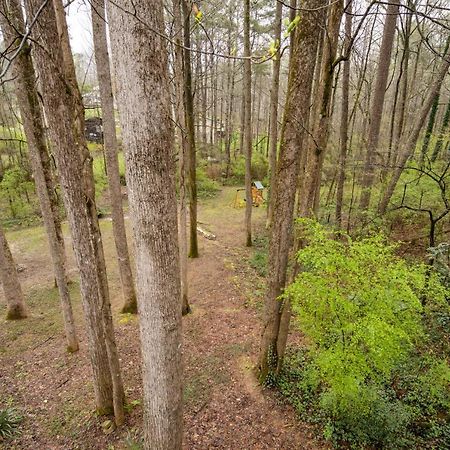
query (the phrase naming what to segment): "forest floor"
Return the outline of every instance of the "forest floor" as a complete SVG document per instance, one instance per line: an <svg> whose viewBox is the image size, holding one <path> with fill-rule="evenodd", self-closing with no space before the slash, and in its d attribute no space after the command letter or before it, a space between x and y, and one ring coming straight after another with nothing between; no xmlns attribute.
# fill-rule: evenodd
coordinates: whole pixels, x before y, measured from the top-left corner
<svg viewBox="0 0 450 450"><path fill-rule="evenodd" d="M201 201L199 207L200 226L216 236L216 240L208 240L199 234L200 257L189 262L189 295L193 313L183 318L185 379L184 392L184 449L320 449L328 447L316 435L313 427L300 421L293 410L274 393L258 386L253 371L258 351L264 280L248 264L253 250L244 246L244 210L232 208L236 188L225 188L214 198ZM95 417L91 377L77 281L70 284L81 345L77 354L66 354L57 292L54 285L44 230L40 227L12 231L7 234L17 263L22 267L20 277L32 317L20 322L0 322L0 408L9 405L17 408L24 416L20 434L7 443L0 443L0 449L103 449L112 450L140 448L142 417L138 317L120 314L121 293L110 219L103 219L101 225L107 263L113 313L127 400L127 418L124 426L109 434L101 427L106 418ZM253 208L255 235L264 231L265 208ZM74 281L78 278L67 230L65 227L70 274ZM0 292L0 317L4 317L4 300Z"/></svg>

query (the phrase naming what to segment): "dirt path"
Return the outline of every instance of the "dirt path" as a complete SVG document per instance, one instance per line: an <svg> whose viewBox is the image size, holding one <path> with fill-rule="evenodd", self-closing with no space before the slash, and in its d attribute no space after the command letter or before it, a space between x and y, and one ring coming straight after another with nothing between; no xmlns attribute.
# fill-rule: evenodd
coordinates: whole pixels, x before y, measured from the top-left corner
<svg viewBox="0 0 450 450"><path fill-rule="evenodd" d="M255 381L252 370L257 357L260 326L260 306L254 293L262 291L262 281L248 266L247 260L251 251L243 246L243 211L231 207L234 189L226 189L216 198L202 203L198 216L202 226L218 236L214 242L199 236L201 258L189 262L190 294L193 313L183 319L184 332L185 386L185 449L313 449L326 448L314 436L311 427L298 421L290 408L280 403L272 393L262 390ZM126 427L108 435L102 433L101 420L92 415L93 406L85 338L80 327L82 347L78 355L65 355L56 292L49 284L51 269L48 264L42 266L43 249L38 247L28 253L29 235L15 235L17 253L33 270L33 274L23 274L33 315L28 321L17 324L0 324L0 404L15 404L25 415L22 434L4 449L129 449L139 442L142 413L140 404L141 392L137 319L117 314L120 303L117 269L112 261L114 256L110 226L105 222L102 227L109 269L113 308L115 312L117 338L121 359L129 408ZM256 226L263 224L264 211L254 209ZM79 324L81 316L76 284L73 288ZM36 286L36 279L46 280L42 285Z"/></svg>

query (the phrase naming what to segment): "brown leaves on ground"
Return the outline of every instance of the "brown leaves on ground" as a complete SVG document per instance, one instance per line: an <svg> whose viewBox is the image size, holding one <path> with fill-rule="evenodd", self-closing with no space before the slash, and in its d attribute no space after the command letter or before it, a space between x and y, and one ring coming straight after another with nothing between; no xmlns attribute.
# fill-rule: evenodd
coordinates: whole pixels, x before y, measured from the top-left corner
<svg viewBox="0 0 450 450"><path fill-rule="evenodd" d="M260 304L263 281L245 262L252 250L244 247L244 211L231 207L234 189L225 189L218 198L206 201L200 208L199 217L218 238L214 241L200 237L200 258L189 261L190 300L193 313L183 318L185 379L184 394L184 448L189 450L222 449L317 449L327 447L316 438L312 427L299 421L291 408L281 403L274 393L260 388L256 382L253 371L258 351L260 327ZM0 407L11 403L25 414L20 433L12 442L0 444L0 449L109 449L131 449L140 443L142 418L138 318L118 314L121 303L118 274L110 223L103 221L102 227L112 298L117 338L128 404L126 425L114 431L102 425L108 418L95 417L90 371L77 283L71 285L81 344L80 352L71 355L65 352L57 293L52 284L52 275L44 240L29 247L30 234L25 231L11 235L19 264L25 262L28 268L21 276L32 314L31 318L19 323L3 323L0 329ZM265 209L254 210L256 224L264 223ZM74 266L71 254L70 265Z"/></svg>

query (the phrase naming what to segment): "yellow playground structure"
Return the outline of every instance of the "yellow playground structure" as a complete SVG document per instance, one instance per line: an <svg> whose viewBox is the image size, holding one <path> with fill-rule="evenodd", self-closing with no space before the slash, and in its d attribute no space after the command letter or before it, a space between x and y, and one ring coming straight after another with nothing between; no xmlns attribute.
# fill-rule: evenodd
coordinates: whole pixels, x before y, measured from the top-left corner
<svg viewBox="0 0 450 450"><path fill-rule="evenodd" d="M255 181L251 184L252 206L258 207L265 202L264 196L263 198L264 187L260 181ZM246 199L240 197L240 192L245 192L245 188L241 188L236 190L236 194L234 204L234 208L244 207Z"/></svg>

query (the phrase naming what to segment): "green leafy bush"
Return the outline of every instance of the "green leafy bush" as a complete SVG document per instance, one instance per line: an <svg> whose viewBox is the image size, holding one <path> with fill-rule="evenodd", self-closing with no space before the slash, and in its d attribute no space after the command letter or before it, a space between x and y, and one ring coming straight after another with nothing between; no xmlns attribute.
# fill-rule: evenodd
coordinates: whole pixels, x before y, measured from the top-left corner
<svg viewBox="0 0 450 450"><path fill-rule="evenodd" d="M347 236L335 236L314 221L302 221L301 228L309 245L299 252L298 258L303 270L284 295L289 296L300 327L310 345L301 360L301 371L285 374L280 383L283 391L292 397L293 385L297 404L302 404L303 410L310 410L324 424L325 436L338 446L343 442L351 442L354 446L369 445L386 448L402 448L410 445L416 423L432 423L438 415L449 408L450 369L443 355L437 354L427 324L434 322L434 312L448 313L447 292L440 282L439 276L423 265L411 266L394 254L395 246L387 244L382 236L378 235L356 241Z"/></svg>
<svg viewBox="0 0 450 450"><path fill-rule="evenodd" d="M0 183L0 200L2 204L4 204L5 211L8 211L10 217L14 219L25 217L34 213L37 208L35 204L31 200L31 194L34 188L34 184L30 179L30 175L27 170L17 167L6 170Z"/></svg>
<svg viewBox="0 0 450 450"><path fill-rule="evenodd" d="M220 189L220 185L215 181L211 179L206 175L206 170L202 167L197 167L196 173L197 181L197 190L199 198L210 198L215 196Z"/></svg>
<svg viewBox="0 0 450 450"><path fill-rule="evenodd" d="M252 179L262 181L264 185L267 185L268 165L268 161L264 154L257 152L253 152L252 157ZM245 157L242 155L238 155L235 160L232 157L230 172L230 177L227 181L227 184L243 184L245 181Z"/></svg>
<svg viewBox="0 0 450 450"><path fill-rule="evenodd" d="M9 407L10 408L0 409L0 441L10 438L18 431L18 427L22 421L22 417L16 409Z"/></svg>

